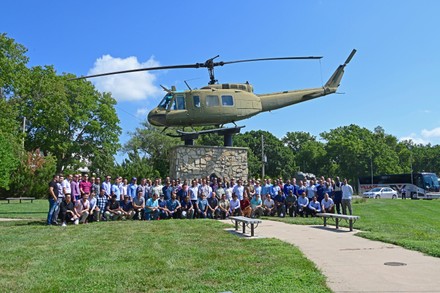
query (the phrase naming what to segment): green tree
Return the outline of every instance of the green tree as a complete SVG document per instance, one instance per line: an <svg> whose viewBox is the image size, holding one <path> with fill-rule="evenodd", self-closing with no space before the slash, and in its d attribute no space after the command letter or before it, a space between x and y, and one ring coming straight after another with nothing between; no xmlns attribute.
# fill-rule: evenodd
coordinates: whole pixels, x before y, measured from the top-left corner
<svg viewBox="0 0 440 293"><path fill-rule="evenodd" d="M9 189L9 186L12 172L18 167L22 150L20 126L17 119L18 115L16 107L10 102L9 97L13 96L15 92L15 88L22 82L24 76L27 71L26 64L29 61L25 55L26 50L23 46L18 44L12 39L7 37L6 34L0 34L0 125L0 189Z"/></svg>
<svg viewBox="0 0 440 293"><path fill-rule="evenodd" d="M123 151L127 153L139 154L139 156L147 158L150 166L155 170L163 177L168 176L169 172L169 152L172 147L182 143L180 139L168 136L159 129L151 125L146 120L142 125L142 127L138 127L134 132L130 134L131 136L130 140L123 146Z"/></svg>
<svg viewBox="0 0 440 293"><path fill-rule="evenodd" d="M288 146L294 153L300 152L305 143L311 141L316 141L316 137L307 132L304 132L301 131L297 132L287 132L285 136L282 138L282 142Z"/></svg>
<svg viewBox="0 0 440 293"><path fill-rule="evenodd" d="M140 156L138 152L128 152L128 158L125 158L123 162L115 167L114 174L129 179L134 176L138 178L138 182L140 183L140 178L153 178L160 177L160 173L156 170L154 170L148 158L144 156Z"/></svg>
<svg viewBox="0 0 440 293"><path fill-rule="evenodd" d="M113 165L113 156L119 148L119 137L121 130L115 108L116 101L107 93L100 93L95 90L91 83L83 80L75 81L67 81L73 75L58 76L52 66L43 67L37 66L30 69L30 76L25 87L20 90L20 95L14 98L20 109L20 115L27 117L25 148L29 151L40 149L46 154L52 154L57 160L57 173L69 166L74 168L86 165L90 165L105 172L109 168Z"/></svg>
<svg viewBox="0 0 440 293"><path fill-rule="evenodd" d="M290 178L296 171L296 167L292 150L288 147L284 145L282 141L269 132L259 130L261 131L252 131L241 134L234 135L234 146L249 147L248 158L249 174L256 177L261 176L262 163L261 160L261 136L264 136L264 148L267 161L265 168L265 175L271 177L277 177Z"/></svg>
<svg viewBox="0 0 440 293"><path fill-rule="evenodd" d="M1 32L0 37L0 98L5 98L14 95L16 88L20 88L27 74L27 69L26 65L29 60L25 55L27 49L23 45L16 43L14 39L7 37L7 34Z"/></svg>
<svg viewBox="0 0 440 293"><path fill-rule="evenodd" d="M56 161L54 157L50 155L43 155L38 149L34 151L23 153L18 168L13 173L11 180L11 188L10 193L15 196L30 196L38 198L47 198L48 194L48 183L55 173L56 165Z"/></svg>
<svg viewBox="0 0 440 293"><path fill-rule="evenodd" d="M338 175L352 179L352 182L356 182L357 177L361 176L370 175L372 169L374 174L388 174L399 173L403 170L399 164L399 157L397 151L399 150L397 140L395 137L386 134L381 127L377 127L374 132L364 128L352 124L352 125L340 127L321 134L321 137L327 141L325 148L335 167L335 171Z"/></svg>

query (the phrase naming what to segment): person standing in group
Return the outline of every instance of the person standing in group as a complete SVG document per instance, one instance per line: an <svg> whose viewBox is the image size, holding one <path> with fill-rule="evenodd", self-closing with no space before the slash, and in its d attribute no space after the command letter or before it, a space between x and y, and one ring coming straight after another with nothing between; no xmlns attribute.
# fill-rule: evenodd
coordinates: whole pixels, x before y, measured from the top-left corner
<svg viewBox="0 0 440 293"><path fill-rule="evenodd" d="M110 198L111 194L111 186L112 188L111 180L111 176L107 175L105 181L102 183L101 188L102 189L105 191L104 194L108 199Z"/></svg>
<svg viewBox="0 0 440 293"><path fill-rule="evenodd" d="M78 200L80 199L81 194L78 179L79 181L79 177L76 173L73 177L73 179L71 182L71 192L72 198L71 198L74 203Z"/></svg>
<svg viewBox="0 0 440 293"><path fill-rule="evenodd" d="M123 201L123 198L121 198L121 193L119 187L119 183L120 183L122 178L121 177L117 177L115 180L114 184L111 187L111 196L112 198L114 194L116 197L116 201L120 202Z"/></svg>
<svg viewBox="0 0 440 293"><path fill-rule="evenodd" d="M91 192L92 186L92 182L89 181L88 173L83 176L83 180L79 183L80 192L82 197L84 194L87 194L89 197Z"/></svg>
<svg viewBox="0 0 440 293"><path fill-rule="evenodd" d="M348 184L348 180L346 179L344 179L344 184L342 187L342 211L345 216L347 207L351 216L352 214L352 206L351 204L353 192L352 186Z"/></svg>
<svg viewBox="0 0 440 293"><path fill-rule="evenodd" d="M401 197L402 199L406 199L406 189L404 185L401 190Z"/></svg>
<svg viewBox="0 0 440 293"><path fill-rule="evenodd" d="M57 201L59 192L58 187L58 183L59 177L58 175L54 175L52 180L49 184L49 194L48 198L49 204L49 209L47 217L47 225L52 225L53 221L55 221L54 216L55 213L57 208Z"/></svg>
<svg viewBox="0 0 440 293"><path fill-rule="evenodd" d="M339 178L340 177L336 177L333 188L333 200L336 208L336 212L337 214L341 214L342 195L342 185L343 185Z"/></svg>

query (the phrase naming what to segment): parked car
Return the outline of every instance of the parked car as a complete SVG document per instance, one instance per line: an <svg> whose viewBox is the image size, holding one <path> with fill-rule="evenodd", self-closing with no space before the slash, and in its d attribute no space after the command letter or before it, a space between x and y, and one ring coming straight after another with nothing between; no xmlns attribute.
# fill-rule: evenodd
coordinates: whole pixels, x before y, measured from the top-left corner
<svg viewBox="0 0 440 293"><path fill-rule="evenodd" d="M384 198L389 198L393 199L398 198L398 192L389 187L377 187L363 193L363 197L370 198L377 198L375 199Z"/></svg>

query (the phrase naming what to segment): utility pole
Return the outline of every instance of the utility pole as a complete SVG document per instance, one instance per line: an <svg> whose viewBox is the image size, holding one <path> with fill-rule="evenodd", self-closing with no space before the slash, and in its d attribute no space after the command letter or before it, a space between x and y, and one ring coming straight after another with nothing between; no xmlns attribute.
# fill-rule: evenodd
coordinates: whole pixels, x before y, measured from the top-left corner
<svg viewBox="0 0 440 293"><path fill-rule="evenodd" d="M371 185L373 185L373 167L372 156L370 156L370 160L371 172Z"/></svg>

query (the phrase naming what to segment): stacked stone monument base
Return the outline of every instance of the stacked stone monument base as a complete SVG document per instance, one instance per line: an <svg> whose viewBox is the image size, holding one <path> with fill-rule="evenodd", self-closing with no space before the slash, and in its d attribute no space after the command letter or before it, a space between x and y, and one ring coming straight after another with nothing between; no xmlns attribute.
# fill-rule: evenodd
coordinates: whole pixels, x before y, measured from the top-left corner
<svg viewBox="0 0 440 293"><path fill-rule="evenodd" d="M180 178L184 180L190 180L194 178L199 178L213 175L217 177L225 178L239 178L244 180L248 178L248 171L247 148L233 147L201 146L195 146L184 145L174 147L170 153L170 178Z"/></svg>

